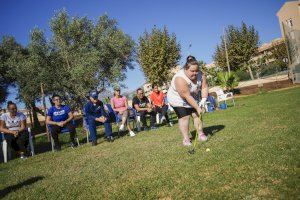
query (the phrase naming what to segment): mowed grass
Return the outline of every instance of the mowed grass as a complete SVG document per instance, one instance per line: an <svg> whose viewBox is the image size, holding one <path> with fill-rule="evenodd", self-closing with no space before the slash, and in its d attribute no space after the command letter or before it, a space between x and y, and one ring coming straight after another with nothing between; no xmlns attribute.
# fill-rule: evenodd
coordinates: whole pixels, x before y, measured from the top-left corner
<svg viewBox="0 0 300 200"><path fill-rule="evenodd" d="M205 125L205 131L210 133L209 141L199 144L194 155L188 155L189 148L182 146L182 140L177 124L173 127L160 127L159 131L140 132L134 139L127 136L118 139L113 143L104 142L103 137L99 139L100 144L94 148L89 144L85 144L76 149L65 148L60 152L47 152L39 154L26 160L15 159L5 164L0 164L0 187L1 197L9 199L266 199L298 199L300 195L299 186L300 148L300 87L286 90L270 92L238 99L237 106L204 115ZM209 148L209 153L205 150ZM68 137L64 138L66 142Z"/></svg>

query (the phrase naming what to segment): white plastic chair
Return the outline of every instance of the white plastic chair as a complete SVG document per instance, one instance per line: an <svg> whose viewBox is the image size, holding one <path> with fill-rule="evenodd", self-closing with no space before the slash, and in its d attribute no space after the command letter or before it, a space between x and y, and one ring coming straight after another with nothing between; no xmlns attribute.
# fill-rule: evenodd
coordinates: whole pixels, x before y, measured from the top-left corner
<svg viewBox="0 0 300 200"><path fill-rule="evenodd" d="M220 89L216 91L217 97L218 107L220 106L220 102L225 101L225 104L227 100L232 100L233 105L235 106L235 104L234 97L232 92L227 93L223 93L225 92L221 89Z"/></svg>
<svg viewBox="0 0 300 200"><path fill-rule="evenodd" d="M11 159L11 150L4 136L4 133L0 133L2 134L2 149L3 153L4 163L7 163L8 159ZM27 128L27 129L29 136L29 144L31 152L31 156L34 156L35 154L34 147L32 139L33 138L31 133L31 129L29 128Z"/></svg>

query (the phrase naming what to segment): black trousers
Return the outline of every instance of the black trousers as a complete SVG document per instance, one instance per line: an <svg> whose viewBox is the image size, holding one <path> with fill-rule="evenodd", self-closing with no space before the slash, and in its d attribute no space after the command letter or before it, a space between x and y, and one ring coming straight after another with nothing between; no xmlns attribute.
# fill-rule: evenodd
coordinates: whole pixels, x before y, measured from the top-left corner
<svg viewBox="0 0 300 200"><path fill-rule="evenodd" d="M161 116L165 116L167 123L171 122L169 120L169 118L167 113L168 109L168 107L169 106L165 105L161 107L157 107L157 105L154 109L155 115L158 113L161 113Z"/></svg>
<svg viewBox="0 0 300 200"><path fill-rule="evenodd" d="M29 142L29 135L27 131L25 130L21 132L19 132L19 134L16 138L14 135L10 134L4 134L4 136L9 146L11 146L13 150L17 151L26 152L26 148Z"/></svg>
<svg viewBox="0 0 300 200"><path fill-rule="evenodd" d="M76 130L74 125L70 123L67 124L63 127L61 127L57 125L51 125L51 134L54 141L55 145L58 145L59 143L58 135L61 131L63 128L67 128L69 130L70 134L70 138L71 142L74 142L75 140Z"/></svg>
<svg viewBox="0 0 300 200"><path fill-rule="evenodd" d="M149 114L150 116L150 125L152 128L155 124L156 117L155 116L155 112L153 111L150 112L146 111L139 111L138 114L140 117L141 121L143 125L143 127L146 127L147 126L146 119L146 115Z"/></svg>

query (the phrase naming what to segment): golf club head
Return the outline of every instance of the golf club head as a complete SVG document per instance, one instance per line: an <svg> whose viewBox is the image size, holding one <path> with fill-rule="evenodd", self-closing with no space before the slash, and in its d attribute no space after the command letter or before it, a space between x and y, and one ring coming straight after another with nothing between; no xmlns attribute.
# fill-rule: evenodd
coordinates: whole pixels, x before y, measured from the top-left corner
<svg viewBox="0 0 300 200"><path fill-rule="evenodd" d="M188 153L191 154L195 154L195 149L191 149L193 150L189 150Z"/></svg>

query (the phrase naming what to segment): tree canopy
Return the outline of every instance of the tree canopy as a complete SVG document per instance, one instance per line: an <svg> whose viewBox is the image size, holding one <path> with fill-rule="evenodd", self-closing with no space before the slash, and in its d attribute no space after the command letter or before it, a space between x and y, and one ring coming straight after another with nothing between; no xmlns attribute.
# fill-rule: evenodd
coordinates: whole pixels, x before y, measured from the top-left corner
<svg viewBox="0 0 300 200"><path fill-rule="evenodd" d="M162 30L156 27L151 29L151 34L146 31L144 33L139 39L138 52L138 61L145 76L150 83L156 83L161 85L167 82L170 78L170 70L175 67L178 62L180 58L180 45L177 41L175 34L170 35L166 27L165 26Z"/></svg>

